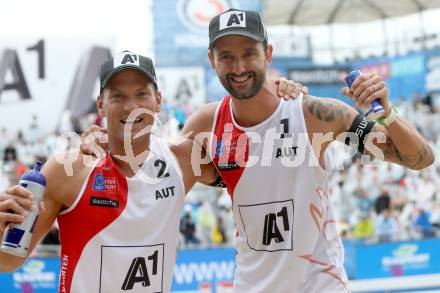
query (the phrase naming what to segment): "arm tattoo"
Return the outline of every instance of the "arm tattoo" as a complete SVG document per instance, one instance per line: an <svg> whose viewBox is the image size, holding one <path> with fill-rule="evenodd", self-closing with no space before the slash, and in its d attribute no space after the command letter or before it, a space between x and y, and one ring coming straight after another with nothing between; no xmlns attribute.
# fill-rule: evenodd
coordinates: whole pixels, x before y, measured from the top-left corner
<svg viewBox="0 0 440 293"><path fill-rule="evenodd" d="M409 168L418 170L427 166L428 160L431 162L432 150L428 144L424 143L421 149L417 153L413 154L404 154L399 151L396 147L390 136L386 133L386 142L382 144L376 144L383 152L384 158L387 161L393 162ZM373 129L373 131L382 132L376 125ZM367 150L364 150L364 154L375 156Z"/></svg>
<svg viewBox="0 0 440 293"><path fill-rule="evenodd" d="M303 100L305 105L311 114L321 121L330 122L336 121L336 120L345 118L349 113L346 108L338 104L331 102L331 101L313 97L308 98Z"/></svg>
<svg viewBox="0 0 440 293"><path fill-rule="evenodd" d="M410 168L417 169L424 168L422 167L426 166L426 161L428 157L430 152L430 147L426 144L428 143L424 143L422 149L415 154L408 155L406 154L400 154L400 155L404 162L408 162L407 163Z"/></svg>

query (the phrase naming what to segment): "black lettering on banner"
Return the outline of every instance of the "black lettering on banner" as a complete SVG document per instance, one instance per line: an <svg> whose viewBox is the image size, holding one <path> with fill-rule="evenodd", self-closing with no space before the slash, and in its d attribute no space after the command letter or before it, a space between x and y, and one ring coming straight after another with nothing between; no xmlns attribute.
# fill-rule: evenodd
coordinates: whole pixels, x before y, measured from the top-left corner
<svg viewBox="0 0 440 293"><path fill-rule="evenodd" d="M0 57L0 95L3 90L16 90L21 100L31 99L31 95L18 57L16 50L5 49ZM6 83L6 74L8 70L12 73L13 78L13 82L9 83Z"/></svg>
<svg viewBox="0 0 440 293"><path fill-rule="evenodd" d="M264 225L263 238L263 245L270 245L272 240L275 240L276 244L285 241L281 234L277 224L277 217L281 217L283 222L283 227L284 231L289 231L289 223L288 219L287 208L283 207L280 212L276 213L270 213L265 215Z"/></svg>
<svg viewBox="0 0 440 293"><path fill-rule="evenodd" d="M147 287L151 285L149 277L145 257L137 257L133 259L128 272L121 288L123 290L129 290L133 289L136 283L142 283L142 287ZM153 262L152 269L152 275L157 275L158 259L158 250L154 250L156 251L146 259Z"/></svg>
<svg viewBox="0 0 440 293"><path fill-rule="evenodd" d="M69 91L68 98L65 108L65 110L69 110L74 118L81 117L82 113L87 113L92 107L96 107L96 103L90 98L95 97L95 88L96 80L99 75L102 63L111 57L111 53L109 49L104 47L93 46L82 59L78 67L77 67L74 79Z"/></svg>
<svg viewBox="0 0 440 293"><path fill-rule="evenodd" d="M166 172L165 174L166 166L166 162L160 159L159 159L155 161L154 164L155 167L159 167L160 165L160 169L158 173L157 178L166 178L170 176L169 172Z"/></svg>
<svg viewBox="0 0 440 293"><path fill-rule="evenodd" d="M180 100L185 101L189 99L189 98L193 96L189 83L189 81L185 79L181 79L178 83L178 84L175 97L176 100Z"/></svg>
<svg viewBox="0 0 440 293"><path fill-rule="evenodd" d="M45 77L45 44L44 40L41 39L33 46L27 48L27 51L36 51L38 55L38 75L39 79L44 79Z"/></svg>
<svg viewBox="0 0 440 293"><path fill-rule="evenodd" d="M228 21L227 25L228 27L235 23L236 25L240 25L240 22L243 21L244 17L243 13L238 13L240 14L231 14L231 15ZM237 17L240 16L240 19Z"/></svg>

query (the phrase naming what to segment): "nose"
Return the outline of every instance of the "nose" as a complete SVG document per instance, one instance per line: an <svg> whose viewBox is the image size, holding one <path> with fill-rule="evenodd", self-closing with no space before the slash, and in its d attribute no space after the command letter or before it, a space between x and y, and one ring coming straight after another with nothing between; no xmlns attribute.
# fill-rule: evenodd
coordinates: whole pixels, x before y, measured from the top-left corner
<svg viewBox="0 0 440 293"><path fill-rule="evenodd" d="M136 101L137 100L132 97L127 97L127 98L124 104L124 111L130 113L134 110L138 108L138 106Z"/></svg>
<svg viewBox="0 0 440 293"><path fill-rule="evenodd" d="M245 72L245 66L244 61L240 58L236 58L236 60L234 61L232 70L234 74L239 75Z"/></svg>

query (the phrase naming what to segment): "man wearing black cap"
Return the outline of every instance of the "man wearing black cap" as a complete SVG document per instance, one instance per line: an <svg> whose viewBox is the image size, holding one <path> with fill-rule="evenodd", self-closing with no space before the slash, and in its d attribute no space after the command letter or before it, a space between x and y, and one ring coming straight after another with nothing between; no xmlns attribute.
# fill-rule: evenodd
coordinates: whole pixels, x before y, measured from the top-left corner
<svg viewBox="0 0 440 293"><path fill-rule="evenodd" d="M422 169L434 162L432 149L416 130L400 117L388 101L388 90L382 78L376 74L363 75L356 79L350 89L344 88L342 93L354 99L359 107L369 107L372 101L378 99L385 109L384 116L375 123L367 120L351 107L336 99L320 98L309 96L287 101L278 98L276 87L267 76L267 70L272 58L272 47L268 42L267 34L260 17L256 12L231 9L213 18L209 27L209 46L208 57L221 82L230 94L220 102L201 106L186 122L183 133L206 151L227 187L232 199L235 223L238 231L237 238L236 276L234 286L234 292L343 292L348 290L346 275L343 266L343 249L335 227L332 210L328 196L328 176L325 157L326 147L336 139L344 141L347 136L351 137L361 153L414 169ZM197 157L192 166L194 172L200 174Z"/></svg>
<svg viewBox="0 0 440 293"><path fill-rule="evenodd" d="M209 27L209 59L221 82L230 94L219 103L202 106L185 125L184 133L192 133L191 137L206 149L228 189L232 200L235 223L238 231L234 292L348 292L347 278L343 265L343 252L341 240L338 236L329 199L325 151L328 145L336 139L344 141L348 131L360 152L413 169L425 168L433 162L433 151L419 133L399 116L388 100L388 90L384 81L376 74L360 75L350 89L344 88L342 93L353 98L359 107L368 107L372 101L378 99L385 109L384 116L375 123L364 118L354 109L339 100L309 96L304 99L301 94L297 99L285 101L277 98L275 88L268 78L267 70L272 58L272 47L268 42L267 34L260 16L257 12L232 9L212 18ZM206 144L206 132L211 133Z"/></svg>
<svg viewBox="0 0 440 293"><path fill-rule="evenodd" d="M125 50L102 65L100 79L100 93L97 99L98 115L106 119L109 151L105 158L95 161L83 155L77 156L69 171L63 164L66 154L50 159L42 170L47 182L43 210L38 218L30 247L30 252L52 225L54 220L58 220L61 242L61 257L60 292L117 292L129 290L133 292L170 292L172 277L179 237L179 221L185 193L198 181L206 184L217 183L218 173L212 164L202 165L200 174L196 175L191 168L192 141L183 141L177 145L170 146L161 138L151 133L156 113L160 111L162 94L158 91L155 70L151 59ZM0 237L9 222L22 222L31 206L32 193L17 184L0 194ZM12 271L22 265L26 259L0 252L0 271Z"/></svg>
<svg viewBox="0 0 440 293"><path fill-rule="evenodd" d="M47 186L44 199L45 209L40 213L33 236L30 252L57 218L59 226L61 243L61 265L60 292L112 292L130 290L134 292L170 292L172 277L179 237L179 225L184 196L197 180L206 183L213 183L218 175L212 165L202 169L202 176L196 177L192 171L189 156L184 144L170 147L164 140L146 131L154 122L154 114L160 111L161 96L157 88L155 71L151 59L126 51L103 63L101 74L101 85L97 103L99 116L106 118L109 154L103 160L88 163L83 155L78 156L69 174L61 163L63 156L50 159L41 172L46 176ZM7 223L22 221L30 208L32 194L26 189L17 185L0 194L0 232L2 236ZM0 252L0 271L16 270L26 259Z"/></svg>

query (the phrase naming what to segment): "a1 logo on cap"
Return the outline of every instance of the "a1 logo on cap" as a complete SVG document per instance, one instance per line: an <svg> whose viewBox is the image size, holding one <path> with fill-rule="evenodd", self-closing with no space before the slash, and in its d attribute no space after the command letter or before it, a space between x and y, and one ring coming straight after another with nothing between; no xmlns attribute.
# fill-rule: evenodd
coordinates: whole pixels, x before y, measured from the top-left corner
<svg viewBox="0 0 440 293"><path fill-rule="evenodd" d="M114 68L121 66L128 65L134 65L139 66L139 56L131 52L123 52L114 57Z"/></svg>
<svg viewBox="0 0 440 293"><path fill-rule="evenodd" d="M246 27L246 16L245 12L241 11L230 11L220 15L219 26L219 30L222 30L227 28L236 27Z"/></svg>

